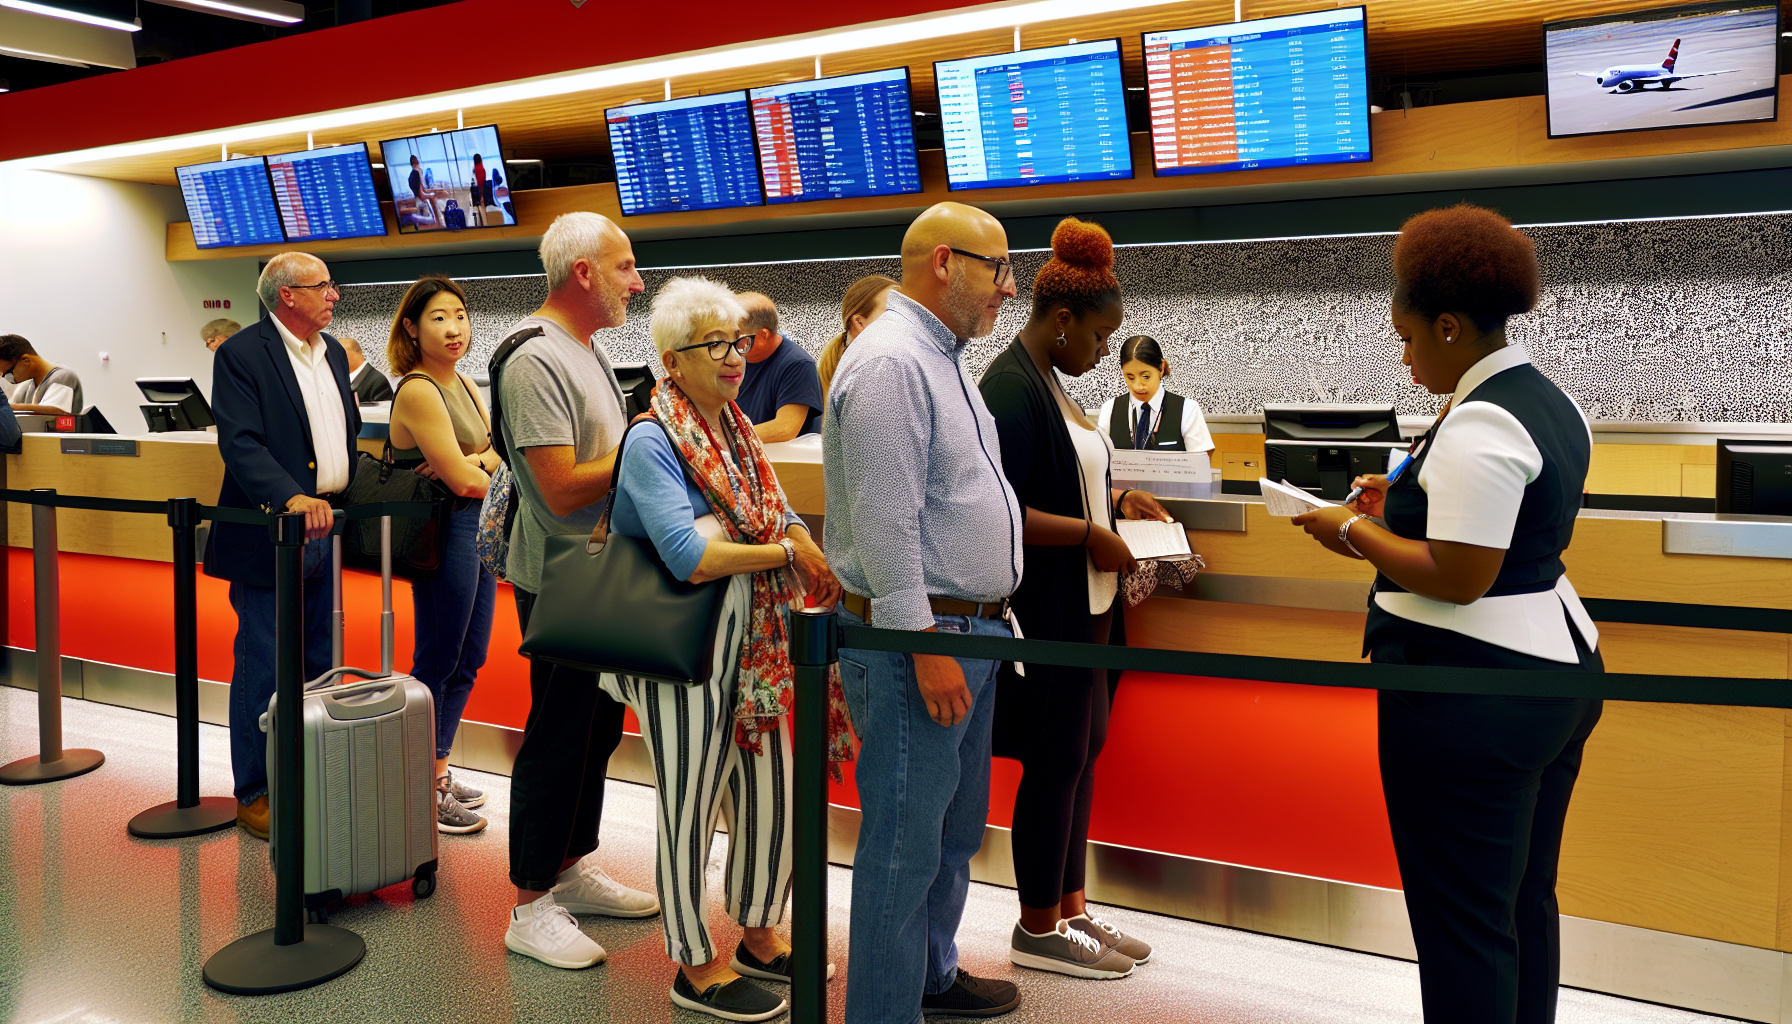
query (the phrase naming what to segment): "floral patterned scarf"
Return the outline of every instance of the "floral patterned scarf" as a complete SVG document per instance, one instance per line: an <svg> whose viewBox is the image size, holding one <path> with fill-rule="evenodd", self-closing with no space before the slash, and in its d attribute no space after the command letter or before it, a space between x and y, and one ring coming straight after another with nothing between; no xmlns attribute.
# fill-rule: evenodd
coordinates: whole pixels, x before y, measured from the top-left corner
<svg viewBox="0 0 1792 1024"><path fill-rule="evenodd" d="M683 390L666 378L653 389L649 414L663 424L692 471L711 511L734 543L773 544L785 537L787 501L758 436L738 406L731 401L723 410L719 432L705 422ZM788 652L786 608L798 597L780 570L753 572L748 629L742 641L735 699L735 743L756 754L761 753L761 735L776 728L778 718L792 711L794 675ZM836 666L829 674L829 756L831 772L839 779L838 762L853 760L849 718Z"/></svg>

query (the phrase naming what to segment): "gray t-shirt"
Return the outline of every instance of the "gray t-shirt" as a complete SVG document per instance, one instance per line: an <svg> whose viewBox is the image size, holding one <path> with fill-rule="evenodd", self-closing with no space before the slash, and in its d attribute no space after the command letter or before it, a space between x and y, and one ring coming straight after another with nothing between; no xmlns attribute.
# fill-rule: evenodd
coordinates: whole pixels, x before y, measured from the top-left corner
<svg viewBox="0 0 1792 1024"><path fill-rule="evenodd" d="M85 410L82 384L77 374L67 367L57 366L48 372L40 383L27 380L20 383L10 396L12 404L39 404L66 407L70 414L79 415Z"/></svg>
<svg viewBox="0 0 1792 1024"><path fill-rule="evenodd" d="M606 351L601 344L586 345L551 320L531 315L504 331L503 338L529 327L541 327L545 333L514 350L500 371L499 398L510 452L510 465L519 502L505 576L513 585L531 593L540 593L544 541L549 535L590 533L602 512L603 500L562 517L550 512L522 450L532 447L574 446L576 462L587 463L601 458L616 449L626 429L623 395Z"/></svg>

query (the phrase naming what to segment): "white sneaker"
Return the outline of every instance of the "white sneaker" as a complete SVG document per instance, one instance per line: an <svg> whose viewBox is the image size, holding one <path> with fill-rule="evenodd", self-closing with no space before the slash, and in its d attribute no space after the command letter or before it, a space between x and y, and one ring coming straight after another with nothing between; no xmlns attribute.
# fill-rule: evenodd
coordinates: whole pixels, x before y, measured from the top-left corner
<svg viewBox="0 0 1792 1024"><path fill-rule="evenodd" d="M528 905L516 907L512 912L505 937L505 945L510 951L534 958L551 966L567 969L583 969L594 965L606 959L606 952L600 945L582 932L572 914L556 903L551 891Z"/></svg>
<svg viewBox="0 0 1792 1024"><path fill-rule="evenodd" d="M660 904L654 894L630 888L612 879L592 857L588 856L560 874L552 891L556 904L575 914L593 914L621 918L644 918L659 914Z"/></svg>

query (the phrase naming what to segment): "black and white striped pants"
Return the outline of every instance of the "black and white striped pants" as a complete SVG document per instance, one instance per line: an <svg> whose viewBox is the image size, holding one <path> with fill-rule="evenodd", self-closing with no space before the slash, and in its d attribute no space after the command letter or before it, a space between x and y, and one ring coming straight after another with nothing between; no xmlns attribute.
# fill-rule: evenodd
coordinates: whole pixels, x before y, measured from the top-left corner
<svg viewBox="0 0 1792 1024"><path fill-rule="evenodd" d="M684 965L702 965L718 957L707 922L706 865L719 814L729 832L729 845L725 892L729 914L744 927L769 927L781 922L791 885L792 833L790 794L791 741L788 717L779 719L776 731L761 735L761 755L742 750L734 741L734 687L738 675L739 633L746 623L747 576L736 576L724 611L712 678L704 685L690 686L609 675L601 676L603 687L635 711L656 778L658 843L656 880L661 901L668 957Z"/></svg>

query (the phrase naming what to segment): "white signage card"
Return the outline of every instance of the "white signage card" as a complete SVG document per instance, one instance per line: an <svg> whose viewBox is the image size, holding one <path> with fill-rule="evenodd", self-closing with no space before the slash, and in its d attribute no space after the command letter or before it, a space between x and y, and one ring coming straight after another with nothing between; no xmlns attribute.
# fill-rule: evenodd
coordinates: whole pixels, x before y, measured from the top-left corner
<svg viewBox="0 0 1792 1024"><path fill-rule="evenodd" d="M1135 487L1163 497L1203 499L1211 497L1214 486L1209 455L1205 452L1179 452L1115 449L1111 466L1111 474L1114 485L1121 488Z"/></svg>

